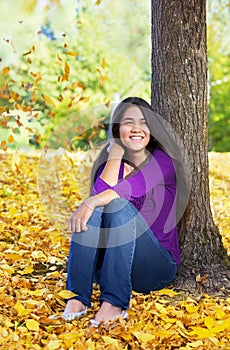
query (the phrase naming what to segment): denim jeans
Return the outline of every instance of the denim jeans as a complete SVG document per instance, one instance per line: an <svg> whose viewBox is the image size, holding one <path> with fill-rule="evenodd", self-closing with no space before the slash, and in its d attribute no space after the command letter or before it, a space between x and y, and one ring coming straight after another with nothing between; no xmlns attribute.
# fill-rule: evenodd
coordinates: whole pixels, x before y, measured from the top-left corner
<svg viewBox="0 0 230 350"><path fill-rule="evenodd" d="M93 282L97 282L100 286L100 301L106 301L123 309L128 309L132 290L139 292L146 293L164 288L174 279L177 271L177 265L174 260L166 249L162 247L143 218L131 203L118 197L105 206L96 208L93 213L87 224L88 228L87 232L73 233L72 236L68 263L67 280L67 289L72 291L78 295L74 298L79 300L88 307L90 307Z"/></svg>

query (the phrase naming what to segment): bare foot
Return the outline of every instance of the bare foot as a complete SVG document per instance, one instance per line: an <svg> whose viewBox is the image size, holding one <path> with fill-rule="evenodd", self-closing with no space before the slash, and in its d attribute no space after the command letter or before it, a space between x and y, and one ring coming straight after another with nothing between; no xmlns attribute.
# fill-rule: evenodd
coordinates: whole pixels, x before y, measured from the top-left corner
<svg viewBox="0 0 230 350"><path fill-rule="evenodd" d="M83 311L87 308L86 307L83 303L78 300L74 299L71 299L67 302L64 313L76 313L82 311Z"/></svg>
<svg viewBox="0 0 230 350"><path fill-rule="evenodd" d="M94 319L99 322L102 321L107 321L112 319L120 315L121 315L122 308L120 307L115 306L109 303L110 302L103 301L103 302L100 308L96 314Z"/></svg>

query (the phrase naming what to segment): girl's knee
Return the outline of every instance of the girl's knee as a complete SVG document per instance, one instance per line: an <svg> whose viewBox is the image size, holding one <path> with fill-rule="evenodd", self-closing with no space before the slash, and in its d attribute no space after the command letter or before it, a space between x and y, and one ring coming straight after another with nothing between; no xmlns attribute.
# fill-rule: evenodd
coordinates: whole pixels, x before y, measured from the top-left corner
<svg viewBox="0 0 230 350"><path fill-rule="evenodd" d="M108 204L104 207L104 213L110 213L115 214L120 212L124 213L125 212L128 214L134 214L136 210L129 201L123 198L117 198L113 200Z"/></svg>

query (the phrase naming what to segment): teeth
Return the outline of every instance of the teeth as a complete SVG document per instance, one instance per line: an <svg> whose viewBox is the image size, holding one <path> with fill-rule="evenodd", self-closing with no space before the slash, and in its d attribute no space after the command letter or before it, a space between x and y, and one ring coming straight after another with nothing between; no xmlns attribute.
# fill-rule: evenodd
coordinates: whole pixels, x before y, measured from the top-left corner
<svg viewBox="0 0 230 350"><path fill-rule="evenodd" d="M138 136L132 136L131 139L138 140L142 140L142 137Z"/></svg>

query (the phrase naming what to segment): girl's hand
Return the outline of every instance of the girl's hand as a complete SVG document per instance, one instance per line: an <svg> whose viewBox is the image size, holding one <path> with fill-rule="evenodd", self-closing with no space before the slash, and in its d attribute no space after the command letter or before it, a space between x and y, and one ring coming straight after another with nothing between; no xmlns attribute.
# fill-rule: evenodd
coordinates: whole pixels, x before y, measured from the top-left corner
<svg viewBox="0 0 230 350"><path fill-rule="evenodd" d="M122 158L124 154L124 148L114 140L111 140L109 145L107 149L107 150L109 154L109 158Z"/></svg>
<svg viewBox="0 0 230 350"><path fill-rule="evenodd" d="M71 216L68 222L68 230L72 231L73 232L78 232L87 231L87 225L86 225L93 212L95 208L93 197L89 197L84 201L82 203L79 207L79 208L74 211Z"/></svg>
<svg viewBox="0 0 230 350"><path fill-rule="evenodd" d="M114 199L119 198L119 196L116 192L111 189L109 189L96 195L90 197L83 201L79 208L74 211L71 216L68 223L68 230L72 231L73 232L78 232L87 231L87 223L91 216L95 208L99 206L104 206L111 202Z"/></svg>

